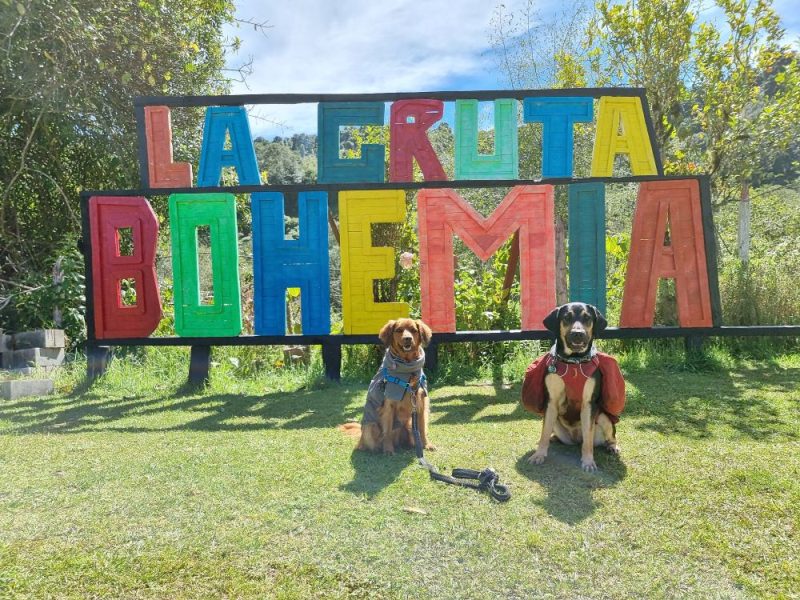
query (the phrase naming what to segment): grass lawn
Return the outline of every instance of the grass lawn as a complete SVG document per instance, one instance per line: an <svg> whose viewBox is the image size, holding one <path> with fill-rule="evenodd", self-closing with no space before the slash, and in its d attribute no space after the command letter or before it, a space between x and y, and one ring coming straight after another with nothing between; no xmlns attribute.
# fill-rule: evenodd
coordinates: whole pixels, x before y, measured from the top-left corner
<svg viewBox="0 0 800 600"><path fill-rule="evenodd" d="M366 385L358 382L299 386L278 380L217 377L204 392L181 392L180 374L144 368L118 359L107 376L90 389L73 389L76 375L62 377L59 396L0 402L0 597L228 598L673 598L800 597L800 355L699 372L660 367L646 370L632 360L624 363L629 389L627 408L617 432L623 450L620 459L598 450L598 474L581 472L578 448L553 444L546 464L532 467L525 460L537 439L541 421L519 408L519 384L479 383L433 387L431 439L440 449L427 455L439 468L494 466L512 487L512 501L500 505L483 494L430 481L408 451L391 457L353 452L354 442L335 429L348 418L359 418Z"/></svg>

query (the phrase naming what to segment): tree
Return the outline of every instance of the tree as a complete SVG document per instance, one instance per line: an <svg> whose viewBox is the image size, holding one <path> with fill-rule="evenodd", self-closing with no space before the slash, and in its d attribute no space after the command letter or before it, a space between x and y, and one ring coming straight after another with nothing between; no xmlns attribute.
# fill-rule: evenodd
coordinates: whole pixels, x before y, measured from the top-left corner
<svg viewBox="0 0 800 600"><path fill-rule="evenodd" d="M0 326L16 326L13 298L41 288L54 262L53 252L71 249L80 230L80 190L137 187L137 140L132 97L139 95L224 93L228 80L223 72L226 47L222 26L234 20L233 0L105 0L0 0L0 289L0 303L11 304L2 314ZM175 110L173 120L177 160L185 160L198 152L202 114L195 110Z"/></svg>
<svg viewBox="0 0 800 600"><path fill-rule="evenodd" d="M584 86L582 69L572 69L574 57L581 55L584 38L584 32L590 13L584 0L577 0L565 5L561 12L546 20L536 9L535 0L528 0L517 12L509 12L503 4L499 4L495 10L490 23L490 40L500 68L506 76L513 89L560 87L580 87Z"/></svg>
<svg viewBox="0 0 800 600"><path fill-rule="evenodd" d="M42 252L67 233L79 229L78 191L87 188L127 187L137 184L136 134L132 100L135 95L222 93L227 87L223 74L224 50L221 27L234 18L231 0L142 0L135 2L112 0L100 3L89 0L28 0L24 2L5 1L0 3L0 171L3 187L0 193L0 269L7 274L41 266ZM176 148L180 155L197 145L197 112L186 111L175 115Z"/></svg>
<svg viewBox="0 0 800 600"><path fill-rule="evenodd" d="M742 231L739 256L747 260L749 210L748 197L750 184L770 179L770 173L799 137L800 121L798 58L783 42L784 33L770 0L714 0L725 16L725 28L709 21L698 25L698 9L688 0L597 0L595 15L586 21L582 44L575 41L574 26L566 29L551 23L546 36L568 38L562 44L549 43L557 49L555 82L568 81L577 86L629 85L646 87L656 136L667 173L709 173L717 206L739 197ZM540 39L517 31L503 33L501 66L512 80L523 80L518 70L528 68L532 62L505 48L538 48L526 39ZM581 14L583 3L575 2L574 14ZM576 163L580 162L580 152L576 152Z"/></svg>
<svg viewBox="0 0 800 600"><path fill-rule="evenodd" d="M658 146L666 149L680 119L681 101L685 95L693 28L698 16L691 10L691 0L629 0L621 4L601 0L596 5L597 13L586 29L591 70L599 85L630 85L646 88Z"/></svg>
<svg viewBox="0 0 800 600"><path fill-rule="evenodd" d="M297 184L304 181L304 172L303 163L300 155L292 150L289 144L277 138L272 142L268 142L262 138L257 138L254 143L257 160L260 168L267 176L266 181L270 184Z"/></svg>
<svg viewBox="0 0 800 600"><path fill-rule="evenodd" d="M506 74L513 88L549 88L582 87L586 86L586 70L577 57L584 53L583 31L589 18L589 12L583 0L577 0L566 6L561 13L550 19L543 19L537 11L533 0L528 0L518 13L506 12L504 4L499 5L493 17L490 38L501 68ZM523 177L534 178L541 174L542 126L537 124L527 123L521 125L518 130L521 162L520 171ZM566 211L557 209L555 219L556 244L557 302L567 301L566 240ZM575 135L575 170L578 174L589 162L592 129L578 124ZM518 239L516 235L513 242L515 249L508 264L503 297L508 298L513 275L518 266Z"/></svg>
<svg viewBox="0 0 800 600"><path fill-rule="evenodd" d="M727 202L739 197L739 232L738 255L745 264L749 259L750 237L750 186L764 176L762 166L773 162L778 153L787 149L800 133L800 103L798 99L798 61L788 47L783 44L784 31L770 1L717 0L725 15L729 33L723 36L717 28L705 23L700 26L695 42L694 54L696 63L693 90L692 120L702 132L703 163L713 182L718 202ZM774 74L775 86L761 86L765 75Z"/></svg>

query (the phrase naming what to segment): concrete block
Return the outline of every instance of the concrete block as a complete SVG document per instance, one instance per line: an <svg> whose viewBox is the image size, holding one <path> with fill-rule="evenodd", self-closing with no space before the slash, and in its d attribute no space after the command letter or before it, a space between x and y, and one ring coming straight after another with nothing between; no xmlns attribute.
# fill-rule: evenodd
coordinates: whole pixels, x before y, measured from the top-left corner
<svg viewBox="0 0 800 600"><path fill-rule="evenodd" d="M18 333L13 336L13 346L15 350L38 348L64 348L65 344L65 339L64 330L56 329L45 329Z"/></svg>
<svg viewBox="0 0 800 600"><path fill-rule="evenodd" d="M38 374L42 375L46 375L50 373L59 367L54 365L52 366L26 367L9 369L8 368L7 373L14 375L29 376Z"/></svg>
<svg viewBox="0 0 800 600"><path fill-rule="evenodd" d="M7 369L16 369L28 367L46 367L59 366L63 363L65 354L63 348L28 348L30 349L16 350L2 353L2 368Z"/></svg>
<svg viewBox="0 0 800 600"><path fill-rule="evenodd" d="M25 397L34 396L42 396L54 393L54 380L46 379L41 380L13 380L0 382L0 398L8 400L14 400Z"/></svg>

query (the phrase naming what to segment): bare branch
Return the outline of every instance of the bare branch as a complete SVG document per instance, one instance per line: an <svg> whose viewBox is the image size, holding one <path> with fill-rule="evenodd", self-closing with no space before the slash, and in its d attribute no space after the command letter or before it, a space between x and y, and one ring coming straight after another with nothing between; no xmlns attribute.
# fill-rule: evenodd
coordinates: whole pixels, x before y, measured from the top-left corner
<svg viewBox="0 0 800 600"><path fill-rule="evenodd" d="M40 122L46 109L42 107L30 131L20 155L19 166L0 196L0 232L5 232L5 208L8 197L17 180L24 171L28 152L32 143Z"/></svg>
<svg viewBox="0 0 800 600"><path fill-rule="evenodd" d="M228 80L230 81L237 81L244 84L247 89L251 90L247 82L247 78L253 74L253 57L251 54L244 63L237 67L231 68L223 68L222 71L225 72L235 73L236 75Z"/></svg>
<svg viewBox="0 0 800 600"><path fill-rule="evenodd" d="M79 218L77 217L70 204L69 198L57 181L50 175L43 171L29 167L29 172L35 173L49 180L56 188L63 200L73 224L79 227L81 223Z"/></svg>
<svg viewBox="0 0 800 600"><path fill-rule="evenodd" d="M246 25L252 26L254 30L260 33L265 36L267 35L267 30L272 28L273 26L268 24L268 20L258 21L253 18L235 18L234 21L237 25L237 26Z"/></svg>

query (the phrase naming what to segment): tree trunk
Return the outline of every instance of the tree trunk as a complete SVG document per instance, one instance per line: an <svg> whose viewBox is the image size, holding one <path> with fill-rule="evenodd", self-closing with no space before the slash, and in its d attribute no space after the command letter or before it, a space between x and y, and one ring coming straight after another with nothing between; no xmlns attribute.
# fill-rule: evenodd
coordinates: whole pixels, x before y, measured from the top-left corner
<svg viewBox="0 0 800 600"><path fill-rule="evenodd" d="M501 308L506 306L510 297L510 293L519 264L519 229L514 234L504 280L500 304Z"/></svg>
<svg viewBox="0 0 800 600"><path fill-rule="evenodd" d="M568 302L567 277L566 254L566 227L562 217L556 214L555 229L556 277L556 299L559 306Z"/></svg>
<svg viewBox="0 0 800 600"><path fill-rule="evenodd" d="M744 182L742 185L739 209L738 244L738 255L743 264L747 264L749 260L750 238L751 205L749 191L749 182Z"/></svg>
<svg viewBox="0 0 800 600"><path fill-rule="evenodd" d="M62 265L63 257L59 257L55 262L52 273L52 281L53 279L54 289L63 284L64 276ZM53 308L53 321L56 328L61 328L63 315L59 305L55 305Z"/></svg>
<svg viewBox="0 0 800 600"><path fill-rule="evenodd" d="M336 241L337 245L340 245L340 234L339 229L332 212L329 209L328 214L328 221L333 234Z"/></svg>

